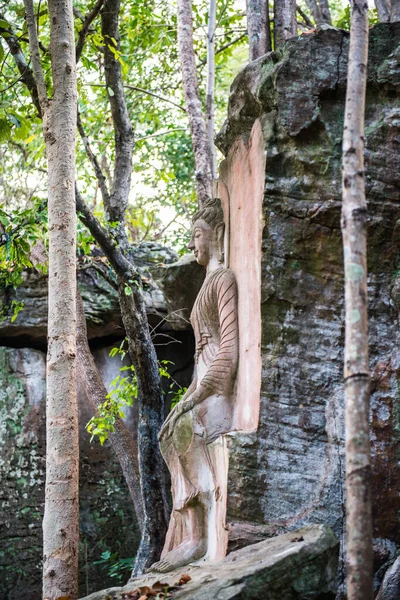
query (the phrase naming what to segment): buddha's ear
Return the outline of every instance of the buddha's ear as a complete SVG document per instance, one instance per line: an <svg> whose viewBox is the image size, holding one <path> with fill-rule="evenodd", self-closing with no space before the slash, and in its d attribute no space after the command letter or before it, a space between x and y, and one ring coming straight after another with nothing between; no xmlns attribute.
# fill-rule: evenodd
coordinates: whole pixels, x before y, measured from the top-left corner
<svg viewBox="0 0 400 600"><path fill-rule="evenodd" d="M221 223L217 225L216 230L216 236L218 251L218 259L220 263L224 263L224 233L225 227L223 223Z"/></svg>

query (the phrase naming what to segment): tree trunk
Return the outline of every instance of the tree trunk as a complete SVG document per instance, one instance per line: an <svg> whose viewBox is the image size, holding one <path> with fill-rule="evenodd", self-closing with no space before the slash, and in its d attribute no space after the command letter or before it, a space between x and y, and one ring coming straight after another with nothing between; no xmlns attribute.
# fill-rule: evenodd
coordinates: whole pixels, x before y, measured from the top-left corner
<svg viewBox="0 0 400 600"><path fill-rule="evenodd" d="M400 21L400 0L391 0L390 23L391 22L396 22Z"/></svg>
<svg viewBox="0 0 400 600"><path fill-rule="evenodd" d="M216 12L216 0L210 0L208 18L207 49L207 73L206 96L206 119L208 140L210 156L210 166L213 181L217 179L216 156L214 141L214 103L215 81L215 44Z"/></svg>
<svg viewBox="0 0 400 600"><path fill-rule="evenodd" d="M319 5L318 0L306 0L306 3L312 15L316 25L319 25L324 22L323 19L320 6Z"/></svg>
<svg viewBox="0 0 400 600"><path fill-rule="evenodd" d="M330 10L328 0L319 0L322 17L323 22L332 25L332 22Z"/></svg>
<svg viewBox="0 0 400 600"><path fill-rule="evenodd" d="M249 39L249 59L250 61L254 60L270 51L271 51L271 44L268 1L266 0L247 0L246 3L248 39Z"/></svg>
<svg viewBox="0 0 400 600"><path fill-rule="evenodd" d="M126 104L122 78L121 64L114 54L119 50L119 20L120 0L106 0L102 14L102 33L106 43L104 51L105 78L109 97L115 133L115 159L112 191L108 198L103 198L108 219L118 223L117 227L113 228L113 234L123 254L115 252L114 245L107 243L102 247L117 273L119 301L124 325L129 344L129 356L134 367L139 389L138 398L138 435L139 463L144 514L144 519L141 543L136 557L134 573L139 574L159 559L169 519L169 513L166 492L165 468L159 447L157 436L164 419L164 403L162 387L157 358L149 329L140 275L131 262L129 244L124 225L126 208L131 184L132 160L134 137ZM92 234L101 245L105 237L97 237L91 229Z"/></svg>
<svg viewBox="0 0 400 600"><path fill-rule="evenodd" d="M345 308L346 314L344 364L344 380L346 411L346 477L347 583L349 600L372 600L373 592L371 503L369 413L370 379L368 357L367 274L366 235L367 211L364 181L364 117L367 71L368 37L368 5L361 0L352 0L350 43L343 141L342 218L345 282Z"/></svg>
<svg viewBox="0 0 400 600"><path fill-rule="evenodd" d="M275 49L279 48L288 39L297 35L296 6L296 0L274 0L274 33Z"/></svg>
<svg viewBox="0 0 400 600"><path fill-rule="evenodd" d="M144 516L143 505L141 493L137 443L132 436L122 419L117 418L115 424L115 432L109 434L110 443L120 463L134 505L139 527L143 530ZM86 322L83 302L78 289L76 298L77 308L77 368L78 376L84 385L88 399L95 413L100 404L104 403L107 391L100 376L88 344Z"/></svg>
<svg viewBox="0 0 400 600"><path fill-rule="evenodd" d="M158 559L161 551L169 519L169 512L165 480L165 467L159 448L157 436L162 424L164 416L163 397L157 359L148 324L145 304L142 292L139 274L105 230L91 213L77 192L76 197L76 209L80 213L82 222L86 225L108 258L118 277L118 285L119 301L124 325L129 344L129 354L136 373L139 388L138 401L139 413L138 434L139 462L144 513L144 523L141 543L136 559L133 575L136 576Z"/></svg>
<svg viewBox="0 0 400 600"><path fill-rule="evenodd" d="M46 422L47 429L45 510L43 522L43 597L49 600L65 597L76 600L78 593L78 554L79 520L78 475L79 460L77 399L76 394L76 347L75 330L76 324L75 301L76 279L76 226L74 185L75 173L75 139L77 103L76 73L72 0L49 0L50 34L50 47L53 82L53 98L48 101L41 63L32 0L25 0L25 5L33 69L35 76L42 115L48 165L49 291Z"/></svg>
<svg viewBox="0 0 400 600"><path fill-rule="evenodd" d="M212 181L211 164L206 124L202 108L197 77L196 60L193 45L192 4L191 0L178 0L178 47L180 59L186 110L188 115L195 161L196 177L196 186L199 208L212 196Z"/></svg>
<svg viewBox="0 0 400 600"><path fill-rule="evenodd" d="M114 224L113 229L113 234L123 250L127 250L129 246L125 230L125 215L130 191L134 142L134 134L126 104L121 65L116 54L120 49L119 22L120 0L106 0L101 14L102 34L105 40L104 53L104 64L105 78L114 126L115 154L114 173L111 192L107 198L103 198L105 206L106 219Z"/></svg>
<svg viewBox="0 0 400 600"><path fill-rule="evenodd" d="M126 295L126 278L118 275L119 300L123 321L129 344L129 354L135 369L139 390L138 396L139 408L138 434L139 462L145 520L140 546L136 558L133 575L137 576L159 559L166 534L169 518L168 500L166 494L165 465L159 448L158 435L164 419L164 410L163 395L158 367L158 361L149 331L145 304L141 290L137 285L133 285L133 294Z"/></svg>
<svg viewBox="0 0 400 600"><path fill-rule="evenodd" d="M389 22L390 20L390 0L389 1L385 0L375 0L375 5L377 10L378 16L380 22Z"/></svg>

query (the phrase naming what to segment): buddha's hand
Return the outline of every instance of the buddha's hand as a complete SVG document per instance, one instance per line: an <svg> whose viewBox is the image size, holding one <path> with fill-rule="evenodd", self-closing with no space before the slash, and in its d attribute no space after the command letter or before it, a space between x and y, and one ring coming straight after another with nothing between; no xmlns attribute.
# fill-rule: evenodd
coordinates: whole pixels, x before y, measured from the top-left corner
<svg viewBox="0 0 400 600"><path fill-rule="evenodd" d="M172 434L173 430L173 426L170 431L170 425L175 424L176 420L181 413L178 413L178 409L180 402L174 406L174 407L170 412L162 426L158 436L159 441L169 438Z"/></svg>
<svg viewBox="0 0 400 600"><path fill-rule="evenodd" d="M187 412L193 408L197 402L197 398L196 391L188 397L182 400L172 409L164 423L158 435L158 439L161 440L167 439L172 436L177 421L181 415Z"/></svg>

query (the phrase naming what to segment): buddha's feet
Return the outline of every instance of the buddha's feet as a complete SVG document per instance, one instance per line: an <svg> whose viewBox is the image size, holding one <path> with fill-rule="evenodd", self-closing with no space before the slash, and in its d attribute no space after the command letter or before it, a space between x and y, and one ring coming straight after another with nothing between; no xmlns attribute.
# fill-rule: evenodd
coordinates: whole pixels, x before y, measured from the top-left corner
<svg viewBox="0 0 400 600"><path fill-rule="evenodd" d="M164 573L175 569L176 568L189 564L189 563L199 559L206 553L206 540L202 540L197 542L189 541L182 542L179 546L167 553L162 559L151 566L150 571L155 571Z"/></svg>

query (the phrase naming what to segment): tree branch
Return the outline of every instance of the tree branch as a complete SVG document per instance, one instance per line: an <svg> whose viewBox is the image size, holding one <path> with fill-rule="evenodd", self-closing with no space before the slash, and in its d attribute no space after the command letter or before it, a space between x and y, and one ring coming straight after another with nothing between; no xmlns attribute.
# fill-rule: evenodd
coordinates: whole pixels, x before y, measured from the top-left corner
<svg viewBox="0 0 400 600"><path fill-rule="evenodd" d="M87 206L77 188L75 186L76 209L81 222L87 227L92 235L96 240L118 275L128 280L133 280L140 281L140 276L138 272L124 255L111 235L101 224L97 218L95 217Z"/></svg>
<svg viewBox="0 0 400 600"><path fill-rule="evenodd" d="M78 109L77 120L77 127L80 135L87 155L92 165L99 184L104 204L106 207L109 203L110 195L107 185L106 178L103 173L99 163L90 146L89 141L85 133L82 122L80 112Z"/></svg>
<svg viewBox="0 0 400 600"><path fill-rule="evenodd" d="M90 27L92 23L98 15L104 3L104 0L97 0L91 11L85 17L79 14L79 19L80 17L83 23L82 28L79 33L77 42L76 47L76 62L79 62Z"/></svg>
<svg viewBox="0 0 400 600"><path fill-rule="evenodd" d="M115 431L109 434L109 439L112 447L118 458L133 501L139 527L143 530L144 517L143 502L141 496L137 441L133 437L122 419L117 417L115 424ZM105 401L107 392L89 348L87 334L87 330L84 307L81 295L77 289L77 359L77 371L86 391L87 397L94 411Z"/></svg>
<svg viewBox="0 0 400 600"><path fill-rule="evenodd" d="M202 107L196 70L196 58L193 47L192 0L178 0L177 4L178 12L178 50L180 62L185 102L189 122L196 169L196 188L200 208L212 195L212 179L210 153L205 119Z"/></svg>
<svg viewBox="0 0 400 600"><path fill-rule="evenodd" d="M315 21L316 25L319 25L324 22L324 20L322 16L320 5L319 6L318 0L306 0L306 3ZM300 15L299 7L297 5L297 11L298 9Z"/></svg>
<svg viewBox="0 0 400 600"><path fill-rule="evenodd" d="M141 137L137 137L136 139L136 143L144 140L161 136L167 135L171 133L183 131L187 130L183 128L175 128L177 129L172 129L165 131Z"/></svg>
<svg viewBox="0 0 400 600"><path fill-rule="evenodd" d="M186 109L173 101L169 99L159 95L151 91L135 86L128 85L124 85L124 88L143 93L154 97L160 100L168 103L178 108L182 111L186 113Z"/></svg>
<svg viewBox="0 0 400 600"><path fill-rule="evenodd" d="M301 8L297 5L296 10L297 8L297 11L303 20L305 25L309 28L314 28L314 26L313 24Z"/></svg>
<svg viewBox="0 0 400 600"><path fill-rule="evenodd" d="M101 275L114 290L118 291L118 286L116 282L107 271L107 266L102 262L97 262L92 259L91 261L80 265L76 268L80 271L85 271L90 269L94 270Z"/></svg>
<svg viewBox="0 0 400 600"><path fill-rule="evenodd" d="M134 133L127 108L122 77L122 70L119 58L120 47L119 42L119 20L120 0L105 0L104 9L101 14L102 32L105 41L104 52L104 58L105 80L110 104L115 136L115 157L113 183L109 201L105 206L107 218L111 221L120 223L115 233L119 243L125 247L127 243L126 235L124 230L125 214L130 190L132 167L132 159L134 143Z"/></svg>
<svg viewBox="0 0 400 600"><path fill-rule="evenodd" d="M47 90L42 67L40 55L40 51L36 25L36 21L34 12L33 1L31 0L24 0L25 11L31 52L32 68L36 82L38 93L39 102L43 110L44 105L47 101Z"/></svg>
<svg viewBox="0 0 400 600"><path fill-rule="evenodd" d="M39 100L39 96L35 78L33 73L27 62L19 41L17 37L14 33L10 24L8 29L0 27L0 36L4 39L8 46L15 63L21 75L20 80L24 83L31 95L33 103L37 110L40 117L42 113ZM7 22L7 20L1 12L0 15L0 19Z"/></svg>

